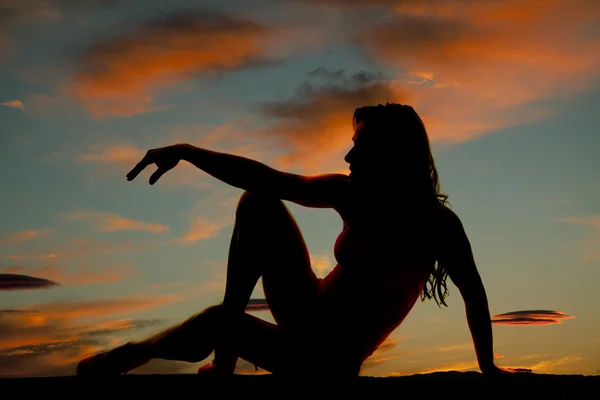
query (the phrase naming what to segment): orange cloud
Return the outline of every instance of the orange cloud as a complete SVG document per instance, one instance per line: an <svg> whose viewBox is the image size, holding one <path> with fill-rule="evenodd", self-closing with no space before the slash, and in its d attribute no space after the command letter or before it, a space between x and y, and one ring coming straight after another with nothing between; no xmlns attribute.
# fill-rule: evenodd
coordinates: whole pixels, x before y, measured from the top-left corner
<svg viewBox="0 0 600 400"><path fill-rule="evenodd" d="M83 323L69 313L72 308L57 303L57 310L52 304L27 310L0 310L0 319L3 329L0 333L0 377L25 377L34 376L73 375L78 361L107 347L113 347L125 341L115 335L129 335L140 330L160 324L158 320L112 319L90 323ZM95 310L102 309L101 302L88 303L81 306L90 308L90 314L95 314ZM122 304L122 310L126 310L132 303L126 300ZM134 305L133 309L140 309ZM146 306L152 307L153 303Z"/></svg>
<svg viewBox="0 0 600 400"><path fill-rule="evenodd" d="M183 237L183 241L189 243L198 241L210 239L216 237L223 228L229 224L211 221L204 217L200 216L195 219L189 228L187 232Z"/></svg>
<svg viewBox="0 0 600 400"><path fill-rule="evenodd" d="M100 260L102 256L118 253L133 252L145 250L162 245L167 245L173 243L168 239L161 239L160 236L155 239L143 238L143 240L132 240L128 239L112 240L101 240L89 238L75 238L56 243L51 244L51 251L48 250L49 243L40 243L38 251L20 255L18 259L26 259L38 262L50 262L59 260L63 263L69 260L85 258L93 255L95 260ZM9 267L8 269L18 268L12 272L25 271L25 267Z"/></svg>
<svg viewBox="0 0 600 400"><path fill-rule="evenodd" d="M113 299L96 299L79 301L50 303L29 307L23 310L42 316L46 321L61 320L72 320L119 315L125 315L129 313L136 312L170 304L180 300L180 296L176 294L168 294L156 295L151 296L141 295L131 296Z"/></svg>
<svg viewBox="0 0 600 400"><path fill-rule="evenodd" d="M385 0L344 2L340 0L307 0L308 3L334 7L336 19L341 14L353 22L346 25L346 39L357 45L371 61L381 65L395 77L387 83L401 92L392 96L392 101L413 105L424 121L432 140L453 143L470 139L509 127L541 119L553 112L560 112L557 99L568 98L596 88L600 67L600 35L594 27L600 22L600 4L594 0L557 1L517 0L486 2L472 0L424 1ZM361 8L369 8L370 20L361 18ZM313 150L320 155L317 147L321 144L317 138ZM318 131L313 136L322 135L324 131Z"/></svg>
<svg viewBox="0 0 600 400"><path fill-rule="evenodd" d="M544 325L561 324L563 319L571 319L576 317L564 313L560 311L544 310L526 310L522 311L515 311L507 313L495 315L493 316L491 321L493 324L516 325Z"/></svg>
<svg viewBox="0 0 600 400"><path fill-rule="evenodd" d="M458 371L462 372L469 371L479 371L479 367L477 361L471 362L459 362L442 365L432 368L426 368L413 370L409 372L405 373L393 373L389 376L405 375L422 374L426 374L436 372Z"/></svg>
<svg viewBox="0 0 600 400"><path fill-rule="evenodd" d="M125 163L132 167L144 157L144 151L130 144L122 144L120 145L110 145L94 153L89 153L81 154L76 158L80 161L91 162Z"/></svg>
<svg viewBox="0 0 600 400"><path fill-rule="evenodd" d="M568 218L557 218L556 221L561 222L575 224L585 225L591 227L600 233L600 217L596 216L592 216L590 217Z"/></svg>
<svg viewBox="0 0 600 400"><path fill-rule="evenodd" d="M36 238L42 237L47 235L50 231L47 229L30 229L15 233L9 236L5 241L8 244L16 244L26 242Z"/></svg>
<svg viewBox="0 0 600 400"><path fill-rule="evenodd" d="M324 278L334 267L334 263L330 258L329 254L318 254L310 256L311 262L311 266L318 278Z"/></svg>
<svg viewBox="0 0 600 400"><path fill-rule="evenodd" d="M261 59L261 49L259 42L267 33L263 26L253 22L206 11L186 11L168 15L162 19L132 29L129 35L117 37L92 46L83 57L79 72L69 87L69 92L79 99L94 116L127 116L164 108L153 103L153 95L158 91L201 72L244 67Z"/></svg>
<svg viewBox="0 0 600 400"><path fill-rule="evenodd" d="M600 35L585 31L585 26L592 27L599 22L600 6L597 2L581 0L567 3L558 1L540 2L536 0L491 2L470 2L470 6L464 7L464 1L455 0L446 2L395 2L397 17L363 30L358 41L376 60L409 73L425 70L432 78L427 84L414 86L414 106L422 115L433 138L448 141L467 140L495 130L541 118L553 110L535 107L534 103L541 100L572 96L590 89L591 80L598 75L600 64Z"/></svg>
<svg viewBox="0 0 600 400"><path fill-rule="evenodd" d="M0 103L0 105L10 108L23 109L25 108L23 104L20 100L15 100L13 101L8 101Z"/></svg>
<svg viewBox="0 0 600 400"><path fill-rule="evenodd" d="M67 214L65 217L69 219L84 220L90 221L98 227L103 232L128 231L148 231L154 233L162 233L170 231L170 227L166 225L152 223L148 223L127 218L115 214L90 210L83 210Z"/></svg>
<svg viewBox="0 0 600 400"><path fill-rule="evenodd" d="M84 286L96 284L119 282L133 275L134 271L129 264L122 264L101 268L82 264L75 268L68 268L56 265L45 265L35 268L27 268L19 266L6 268L4 272L11 273L26 273L55 282L59 283L63 286Z"/></svg>
<svg viewBox="0 0 600 400"><path fill-rule="evenodd" d="M361 367L361 373L366 370L384 363L409 354L408 351L398 353L390 354L390 353L396 346L399 340L395 338L387 338L373 353L370 357L366 359Z"/></svg>
<svg viewBox="0 0 600 400"><path fill-rule="evenodd" d="M558 358L549 358L550 355L546 354L539 355L532 355L518 358L517 360L534 359L538 359L532 362L523 364L517 363L516 366L510 365L498 365L503 368L526 368L532 370L532 372L542 374L571 374L573 370L573 365L585 359L577 355L565 355Z"/></svg>
<svg viewBox="0 0 600 400"><path fill-rule="evenodd" d="M352 75L343 70L333 72L320 68L309 73L309 81L302 86L293 97L287 100L262 104L262 110L264 115L272 119L275 123L263 133L289 151L276 159L276 164L281 168L288 169L293 166L300 166L305 173L317 173L327 166L346 170L343 155L351 148L352 126L352 116L355 108L370 104L384 103L402 99L408 100L408 94L391 86L379 73L359 72ZM324 78L325 82L320 81Z"/></svg>
<svg viewBox="0 0 600 400"><path fill-rule="evenodd" d="M22 351L27 348L55 343L72 341L78 338L93 336L88 331L93 330L98 335L108 333L115 324L122 330L129 324L105 319L109 317L122 316L167 305L181 300L181 296L176 294L155 294L151 296L139 295L113 299L96 299L80 301L61 302L42 304L18 310L0 310L0 318L3 328L0 334L0 351L5 354L17 351Z"/></svg>

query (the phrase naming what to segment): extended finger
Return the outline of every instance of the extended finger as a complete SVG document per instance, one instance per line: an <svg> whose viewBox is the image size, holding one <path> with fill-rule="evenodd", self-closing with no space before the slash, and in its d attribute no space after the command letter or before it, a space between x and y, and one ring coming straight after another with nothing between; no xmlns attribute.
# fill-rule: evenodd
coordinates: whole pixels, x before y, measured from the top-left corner
<svg viewBox="0 0 600 400"><path fill-rule="evenodd" d="M149 180L150 185L154 185L159 178L171 168L158 168L151 176Z"/></svg>
<svg viewBox="0 0 600 400"><path fill-rule="evenodd" d="M126 176L129 181L133 180L144 168L150 164L151 164L150 157L151 151L148 151L141 161L136 164L136 165Z"/></svg>

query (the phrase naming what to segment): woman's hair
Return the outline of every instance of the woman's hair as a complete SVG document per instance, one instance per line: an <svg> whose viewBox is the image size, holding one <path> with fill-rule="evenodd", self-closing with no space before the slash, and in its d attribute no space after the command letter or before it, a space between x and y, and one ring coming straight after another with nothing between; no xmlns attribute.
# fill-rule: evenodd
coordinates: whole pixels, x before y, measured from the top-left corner
<svg viewBox="0 0 600 400"><path fill-rule="evenodd" d="M397 150L407 149L394 162L406 171L403 181L410 185L416 194L436 200L442 205L448 205L448 195L440 192L439 176L434 162L429 139L423 122L412 106L393 103L386 103L385 105L367 106L356 108L353 115L353 123L356 124L365 121L378 132L385 135L389 140L391 147ZM434 299L438 305L442 304L446 306L445 299L448 294L446 283L447 272L438 261L421 294L421 300ZM393 146L396 142L399 146Z"/></svg>

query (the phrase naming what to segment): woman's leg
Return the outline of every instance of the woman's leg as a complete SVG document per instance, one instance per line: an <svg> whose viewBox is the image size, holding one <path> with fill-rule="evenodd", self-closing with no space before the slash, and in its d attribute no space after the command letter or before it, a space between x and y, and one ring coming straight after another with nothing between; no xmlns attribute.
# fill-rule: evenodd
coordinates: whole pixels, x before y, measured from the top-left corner
<svg viewBox="0 0 600 400"><path fill-rule="evenodd" d="M156 358L191 362L199 362L208 357L221 341L225 334L225 315L222 304L210 307L178 324L140 342L131 342L106 352L82 360L77 366L77 374L86 376L105 375L116 375L130 371ZM276 370L279 351L283 345L279 327L275 325L245 313L239 321L239 331L229 335L232 341L230 345L235 352L246 359L250 360L264 369L272 372Z"/></svg>
<svg viewBox="0 0 600 400"><path fill-rule="evenodd" d="M244 348L232 349L228 343L238 342L235 338L227 336L239 331L239 324L258 279L262 277L266 299L278 326L290 331L298 331L306 328L316 296L318 280L311 268L309 255L304 240L295 220L283 202L275 198L245 192L241 197L236 212L236 219L230 245L227 269L227 278L223 306L226 317L226 329L223 344L215 349L214 365L233 372L238 354L248 361L255 362L241 355L248 350Z"/></svg>
<svg viewBox="0 0 600 400"><path fill-rule="evenodd" d="M203 360L215 349L214 365L225 373L233 373L237 355L271 372L276 371L286 355L281 330L300 332L308 328L316 296L318 281L310 266L310 261L307 249L297 224L283 203L276 199L246 192L241 196L236 213L236 219L230 245L225 296L222 306L211 307L178 325L139 343L130 343L106 353L83 360L78 367L78 374L104 372L113 373L126 372L154 358L195 362ZM262 276L267 300L278 326L246 314L245 309L257 281Z"/></svg>

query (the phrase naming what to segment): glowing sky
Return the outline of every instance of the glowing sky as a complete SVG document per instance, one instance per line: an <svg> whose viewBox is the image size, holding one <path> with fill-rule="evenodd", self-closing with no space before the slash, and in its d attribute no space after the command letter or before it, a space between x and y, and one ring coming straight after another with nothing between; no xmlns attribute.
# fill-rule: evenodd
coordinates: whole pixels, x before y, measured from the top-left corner
<svg viewBox="0 0 600 400"><path fill-rule="evenodd" d="M153 186L147 184L151 169L131 183L124 176L148 149L181 142L250 157L282 170L308 174L347 171L343 157L351 146L353 109L359 106L389 102L411 104L422 117L429 132L442 186L469 236L494 318L494 350L499 366L532 368L534 372L595 374L600 358L600 301L594 297L600 285L600 121L600 2L593 0L256 0L250 1L104 0L0 0L0 376L71 375L78 360L102 349L148 335L222 300L227 251L239 189L230 188L184 162ZM364 365L362 375L392 376L439 370L478 370L461 296L451 283L447 308L439 309L433 301L419 302L405 321ZM337 213L288 204L305 236L316 274L323 277L335 264L332 245L342 226ZM134 372L193 373L199 365L155 360ZM252 373L251 365L239 362L239 373ZM272 321L269 311L254 310L255 315ZM259 285L253 298L263 298Z"/></svg>

